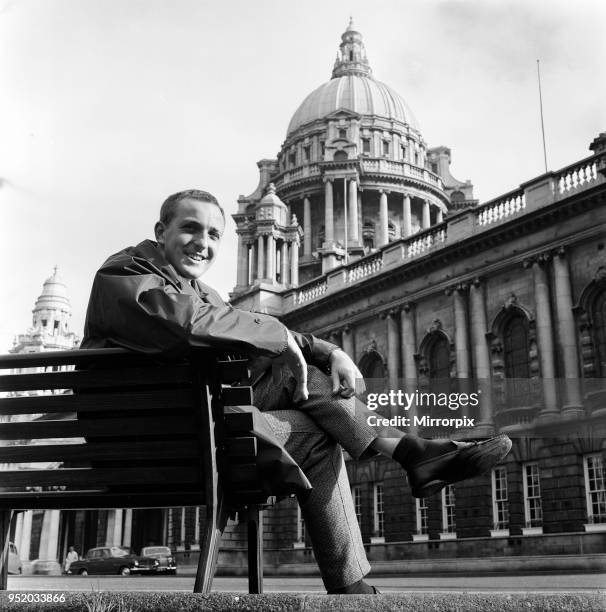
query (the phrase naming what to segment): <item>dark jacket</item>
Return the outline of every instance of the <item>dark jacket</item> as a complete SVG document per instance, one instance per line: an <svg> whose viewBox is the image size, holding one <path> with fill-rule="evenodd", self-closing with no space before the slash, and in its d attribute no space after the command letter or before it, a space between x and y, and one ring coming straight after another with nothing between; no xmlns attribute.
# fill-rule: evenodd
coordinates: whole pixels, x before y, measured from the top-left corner
<svg viewBox="0 0 606 612"><path fill-rule="evenodd" d="M244 353L252 357L277 357L287 348L286 327L273 317L234 308L224 302L215 290L200 282L183 279L167 261L156 243L146 239L135 247L129 247L108 258L95 275L87 312L82 348L122 347L140 351L161 350L177 354L186 352L189 347L212 347L222 351ZM309 335L291 332L308 362L323 368L327 367L330 355L338 346ZM257 372L267 366L270 361L257 359L255 365Z"/></svg>
<svg viewBox="0 0 606 612"><path fill-rule="evenodd" d="M165 258L157 243L146 239L135 247L129 247L107 259L95 276L87 311L82 348L122 347L143 352L160 350L176 356L186 353L190 347L211 347L227 353L244 353L252 357L253 379L260 377L270 364L270 358L279 356L287 348L286 327L272 316L240 310L225 304L216 291L198 281L190 281L179 276ZM254 432L259 442L258 466L269 496L292 492L293 483L301 495L312 488L310 483L287 452L277 441L260 413L256 413ZM292 332L307 361L324 369L328 364L330 353L339 347L310 335Z"/></svg>

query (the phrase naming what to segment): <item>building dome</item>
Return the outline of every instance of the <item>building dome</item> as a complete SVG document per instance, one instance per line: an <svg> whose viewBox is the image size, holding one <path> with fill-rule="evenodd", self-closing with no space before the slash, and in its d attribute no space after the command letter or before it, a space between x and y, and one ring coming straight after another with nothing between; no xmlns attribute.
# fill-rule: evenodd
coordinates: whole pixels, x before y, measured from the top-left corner
<svg viewBox="0 0 606 612"><path fill-rule="evenodd" d="M387 85L372 78L372 73L367 58L361 34L353 29L352 20L342 36L342 40L333 71L331 80L323 84L307 96L292 117L287 130L287 138L299 128L314 121L322 119L339 110L345 110L364 116L376 116L407 124L418 131L418 124L410 108L400 95Z"/></svg>
<svg viewBox="0 0 606 612"><path fill-rule="evenodd" d="M334 78L319 87L306 97L294 114L288 126L287 137L305 124L324 118L338 110L347 110L363 116L377 116L410 125L415 130L419 129L417 121L408 105L398 93L385 84L369 77L354 74Z"/></svg>
<svg viewBox="0 0 606 612"><path fill-rule="evenodd" d="M44 281L43 289L35 304L34 313L44 310L54 310L67 313L71 313L71 305L68 298L66 284L58 274L56 266L53 275Z"/></svg>

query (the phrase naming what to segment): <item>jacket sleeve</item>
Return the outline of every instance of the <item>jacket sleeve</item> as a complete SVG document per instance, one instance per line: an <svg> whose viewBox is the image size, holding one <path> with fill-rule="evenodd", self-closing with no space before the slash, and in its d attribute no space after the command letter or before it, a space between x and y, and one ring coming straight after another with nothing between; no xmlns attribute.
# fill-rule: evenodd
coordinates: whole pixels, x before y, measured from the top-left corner
<svg viewBox="0 0 606 612"><path fill-rule="evenodd" d="M292 334L300 348L307 362L324 369L328 368L330 356L334 350L340 349L338 346L329 342L316 337L311 334L307 334L291 331Z"/></svg>
<svg viewBox="0 0 606 612"><path fill-rule="evenodd" d="M158 274L124 266L105 265L95 276L87 313L83 348L115 345L138 350L150 350L182 351L190 347L213 347L221 350L243 352L254 355L278 356L285 350L287 343L286 328L274 317L239 310L224 304L211 304L196 295L181 291L169 280Z"/></svg>

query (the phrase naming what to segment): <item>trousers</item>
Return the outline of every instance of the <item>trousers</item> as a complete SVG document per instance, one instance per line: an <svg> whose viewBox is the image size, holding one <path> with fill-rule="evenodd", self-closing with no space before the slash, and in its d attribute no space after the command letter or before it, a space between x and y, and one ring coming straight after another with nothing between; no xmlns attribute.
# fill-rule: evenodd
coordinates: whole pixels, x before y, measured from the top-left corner
<svg viewBox="0 0 606 612"><path fill-rule="evenodd" d="M371 444L380 435L402 435L394 431L378 431L366 423L367 416L372 413L357 398L345 398L332 394L332 379L315 366L308 365L308 399L294 406L292 400L297 383L287 367L281 367L277 381L269 372L254 386L254 403L263 413L274 434L300 466L314 487L305 503L301 503L301 510L325 587L330 590L349 585L361 579L370 571L356 515L342 452L343 447L355 460L374 455Z"/></svg>

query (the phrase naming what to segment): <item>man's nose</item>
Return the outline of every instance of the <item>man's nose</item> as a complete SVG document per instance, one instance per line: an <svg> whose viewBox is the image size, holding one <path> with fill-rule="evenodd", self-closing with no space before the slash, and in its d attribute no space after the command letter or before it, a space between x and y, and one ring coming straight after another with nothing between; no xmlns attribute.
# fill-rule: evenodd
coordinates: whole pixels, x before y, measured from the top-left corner
<svg viewBox="0 0 606 612"><path fill-rule="evenodd" d="M205 233L200 233L196 235L194 241L198 247L204 250L208 249L208 237L207 233L203 232Z"/></svg>

